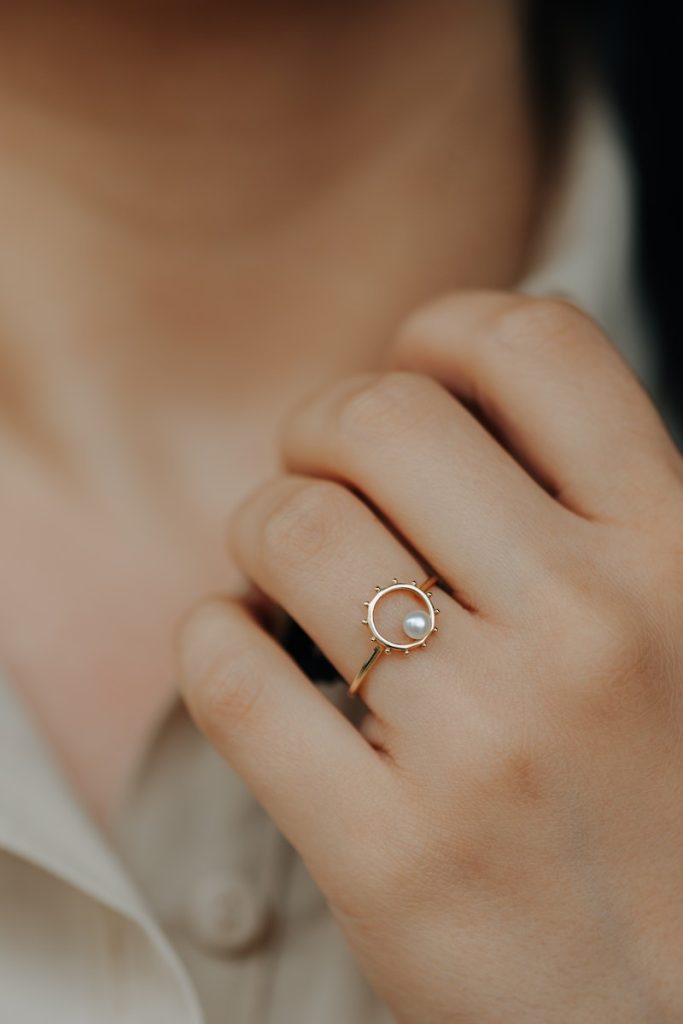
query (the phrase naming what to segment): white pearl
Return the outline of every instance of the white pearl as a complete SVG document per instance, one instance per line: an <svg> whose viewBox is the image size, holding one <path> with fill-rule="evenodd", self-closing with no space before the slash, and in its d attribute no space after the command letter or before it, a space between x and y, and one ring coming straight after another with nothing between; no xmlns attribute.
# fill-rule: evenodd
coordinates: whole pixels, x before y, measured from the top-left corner
<svg viewBox="0 0 683 1024"><path fill-rule="evenodd" d="M426 636L429 631L430 625L430 619L428 615L425 611L415 610L406 615L403 621L403 628L406 635L412 639L417 640L421 640Z"/></svg>

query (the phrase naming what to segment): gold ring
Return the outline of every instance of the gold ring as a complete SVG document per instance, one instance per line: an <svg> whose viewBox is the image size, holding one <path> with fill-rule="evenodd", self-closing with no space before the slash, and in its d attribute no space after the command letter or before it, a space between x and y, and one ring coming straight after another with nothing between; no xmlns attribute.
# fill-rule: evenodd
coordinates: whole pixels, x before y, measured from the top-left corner
<svg viewBox="0 0 683 1024"><path fill-rule="evenodd" d="M370 602L366 601L367 616L362 620L363 624L369 626L373 650L360 668L349 687L349 695L355 695L382 652L389 655L392 651L400 651L407 655L414 649L426 647L429 637L437 632L436 617L440 610L434 606L430 589L437 581L437 576L430 576L420 585L414 580L410 583L400 582L395 578L389 586L384 587L376 586L376 593ZM409 638L408 642L398 642L385 637L378 629L375 622L375 611L378 604L385 596L398 591L405 591L418 597L423 606L423 610L410 612L405 616L403 625L404 631Z"/></svg>

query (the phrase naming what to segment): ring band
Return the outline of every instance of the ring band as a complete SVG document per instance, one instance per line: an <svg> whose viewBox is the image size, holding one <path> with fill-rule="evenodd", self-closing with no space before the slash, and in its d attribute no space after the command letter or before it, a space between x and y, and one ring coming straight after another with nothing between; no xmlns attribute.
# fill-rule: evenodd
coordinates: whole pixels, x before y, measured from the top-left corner
<svg viewBox="0 0 683 1024"><path fill-rule="evenodd" d="M414 579L411 583L403 583L395 579L386 587L375 586L376 593L370 602L364 602L367 609L367 618L363 619L363 624L369 626L374 649L360 668L349 687L349 696L355 695L382 653L388 654L393 650L400 651L407 655L411 650L427 646L427 641L430 636L438 631L436 616L440 611L432 604L430 588L437 582L437 576L431 576L418 585ZM397 591L405 591L417 596L424 607L423 611L409 613L404 619L404 631L409 638L409 642L396 642L385 637L376 626L374 615L377 604L387 595Z"/></svg>

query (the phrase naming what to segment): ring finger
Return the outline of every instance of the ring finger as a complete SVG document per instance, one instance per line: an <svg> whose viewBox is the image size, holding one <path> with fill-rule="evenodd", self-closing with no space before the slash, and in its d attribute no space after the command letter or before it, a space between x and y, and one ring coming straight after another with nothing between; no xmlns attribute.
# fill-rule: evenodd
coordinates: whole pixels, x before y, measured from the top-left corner
<svg viewBox="0 0 683 1024"><path fill-rule="evenodd" d="M390 585L393 579L422 582L427 572L417 559L391 534L368 507L343 486L332 482L291 476L275 479L258 490L239 508L232 525L235 555L244 570L264 592L285 608L317 644L348 682L372 651L369 627L360 623L368 614L364 603L373 597L376 587ZM406 714L415 717L415 705L395 693L437 676L438 664L445 656L442 638L458 636L459 661L477 629L475 618L435 586L432 599L440 610L438 636L430 637L428 651L419 650L411 657L382 658L363 685L362 698L381 719L389 721ZM386 630L397 636L397 618L415 607L393 602L393 609L387 597Z"/></svg>

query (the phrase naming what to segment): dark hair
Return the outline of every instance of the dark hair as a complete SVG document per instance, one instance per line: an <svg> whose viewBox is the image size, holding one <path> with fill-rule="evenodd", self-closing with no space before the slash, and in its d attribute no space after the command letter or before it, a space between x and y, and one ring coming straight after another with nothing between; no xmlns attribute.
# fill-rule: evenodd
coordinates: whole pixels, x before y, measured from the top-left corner
<svg viewBox="0 0 683 1024"><path fill-rule="evenodd" d="M552 143L571 98L574 70L588 61L615 102L636 175L637 257L644 302L660 347L662 393L671 410L682 420L678 408L683 396L683 361L681 316L678 309L681 291L678 250L683 234L683 178L680 155L675 157L677 128L681 120L680 49L683 32L683 9L679 4L652 0L645 11L637 0L527 0L527 32L534 91L545 136Z"/></svg>

